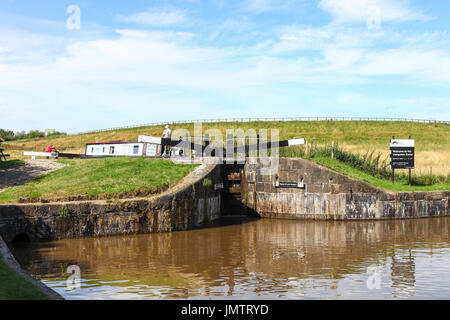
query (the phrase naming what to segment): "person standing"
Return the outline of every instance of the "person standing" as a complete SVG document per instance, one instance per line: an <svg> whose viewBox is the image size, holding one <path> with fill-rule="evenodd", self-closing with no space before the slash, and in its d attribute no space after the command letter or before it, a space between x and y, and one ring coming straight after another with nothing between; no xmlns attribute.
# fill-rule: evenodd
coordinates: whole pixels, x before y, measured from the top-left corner
<svg viewBox="0 0 450 320"><path fill-rule="evenodd" d="M162 138L167 139L171 139L171 135L172 133L170 128L168 124L167 126L166 124L165 129L162 135ZM164 156L164 153L167 151L168 156L170 156L170 146L166 146L162 145L161 152L161 156Z"/></svg>

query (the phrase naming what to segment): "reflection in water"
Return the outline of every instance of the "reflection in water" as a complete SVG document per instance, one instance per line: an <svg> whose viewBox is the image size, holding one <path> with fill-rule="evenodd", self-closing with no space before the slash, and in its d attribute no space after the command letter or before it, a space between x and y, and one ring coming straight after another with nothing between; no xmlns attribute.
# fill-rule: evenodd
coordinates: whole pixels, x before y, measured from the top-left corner
<svg viewBox="0 0 450 320"><path fill-rule="evenodd" d="M412 255L412 249L408 249L407 255L405 256L400 255L396 256L394 251L392 252L391 257L391 272L392 286L394 289L393 293L393 297L400 297L404 295L409 296L407 295L414 296L415 274L415 264L414 259Z"/></svg>
<svg viewBox="0 0 450 320"><path fill-rule="evenodd" d="M324 222L264 219L255 221L246 221L241 224L173 233L99 238L70 239L43 243L12 245L11 249L24 268L68 299L155 299L164 298L269 299L278 298L291 299L310 298L333 299L450 298L450 218L413 220L344 222ZM72 290L66 289L67 269L68 265L78 265L81 269L81 288Z"/></svg>

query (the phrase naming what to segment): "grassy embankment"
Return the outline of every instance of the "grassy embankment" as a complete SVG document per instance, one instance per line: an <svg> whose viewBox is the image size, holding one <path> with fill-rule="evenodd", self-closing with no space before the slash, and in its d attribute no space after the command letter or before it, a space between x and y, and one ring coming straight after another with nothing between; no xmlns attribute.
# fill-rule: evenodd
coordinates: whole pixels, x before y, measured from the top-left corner
<svg viewBox="0 0 450 320"><path fill-rule="evenodd" d="M394 191L427 191L446 190L450 190L450 179L448 178L442 182L430 183L425 180L431 179L434 177L420 176L413 176L411 188L409 185L409 181L407 175L396 175L394 185L389 179L377 177L371 174L369 174L361 170L356 169L340 161L326 157L314 157L312 160L319 164L329 168L335 171L346 175L350 177L367 183L373 186L387 190Z"/></svg>
<svg viewBox="0 0 450 320"><path fill-rule="evenodd" d="M421 191L444 190L450 190L450 175L423 175L411 174L411 186L409 186L408 170L396 170L395 175L395 184L392 183L392 171L390 168L390 162L388 157L383 157L382 153L376 153L373 151L362 154L356 154L343 149L337 144L331 145L321 145L311 144L308 149L304 146L299 146L281 150L279 155L287 157L299 157L308 159L333 170L367 183L373 186L392 191Z"/></svg>
<svg viewBox="0 0 450 320"><path fill-rule="evenodd" d="M147 195L160 192L179 180L193 170L196 165L185 165L175 164L170 161L152 160L141 158L104 158L102 159L92 159L60 160L66 167L42 176L24 185L6 190L0 193L0 203L17 202L21 199L32 199L59 200L77 196L90 196L94 198L100 195L104 198L114 198Z"/></svg>
<svg viewBox="0 0 450 320"><path fill-rule="evenodd" d="M203 124L203 131L214 128L221 130L224 137L226 129L234 129L241 128L245 130L252 128L258 132L262 129L279 129L281 139L290 139L296 137L303 137L310 141L314 141L319 144L325 144L335 140L345 150L355 153L365 153L372 150L376 153L381 152L383 156L389 156L389 141L394 135L398 138L407 138L411 135L416 141L416 166L415 173L420 174L429 174L431 169L433 174L447 175L450 171L450 126L446 124L433 124L406 122L369 122L347 121L290 121L288 122L267 122L207 123ZM163 126L153 126L118 130L69 136L42 138L43 139L22 140L4 143L2 145L14 159L20 159L22 150L37 151L42 151L52 142L59 150L77 153L84 153L84 148L87 142L118 140L126 140L135 141L140 134L146 134L156 136L160 136L163 130ZM184 128L194 133L194 124L180 124L171 126L173 130Z"/></svg>
<svg viewBox="0 0 450 320"><path fill-rule="evenodd" d="M312 121L294 121L290 122L267 122L207 123L203 124L203 131L214 128L221 130L224 137L226 129L236 129L241 128L245 130L252 128L258 132L262 129L279 129L280 139L290 139L296 137L303 137L318 144L328 144L335 140L344 150L356 153L365 153L372 150L376 153L380 152L384 157L389 155L389 141L394 135L398 138L407 138L411 135L416 141L416 168L414 172L419 175L432 173L446 175L450 172L450 125L444 124L430 124L406 122ZM37 151L42 151L52 142L59 150L77 153L84 153L85 144L90 142L116 140L126 140L135 141L140 134L146 134L156 136L160 136L163 130L163 126L151 126L78 135L16 141L1 144L14 159L20 159L22 150ZM171 126L172 130L181 129L187 129L193 134L194 124L180 124Z"/></svg>
<svg viewBox="0 0 450 320"><path fill-rule="evenodd" d="M393 185L389 182L389 177L370 174L375 178L370 180L364 167L359 170L350 162L337 161L323 155L317 155L313 157L307 155L310 159L340 172L382 188L393 190L421 190L448 189L448 179L450 172L450 126L446 124L430 124L407 122L309 121L294 121L290 122L265 122L209 123L203 124L203 132L212 129L219 129L225 137L227 129L239 129L247 130L251 128L260 133L260 129L278 129L280 139L290 139L303 136L309 143L323 146L330 145L333 140L344 152L356 155L364 155L372 151L375 155L380 154L380 158L386 160L389 155L389 140L394 136L398 138L407 138L411 135L416 141L416 167L413 171L415 186L411 189L405 182L405 176L406 170L397 170L397 184ZM61 151L83 153L85 144L92 141L127 140L136 140L137 136L141 134L159 136L163 130L163 126L153 126L78 135L16 141L2 144L14 158L20 158L20 152L24 150L42 151L49 143L53 143ZM291 148L282 148L279 155L290 157L303 156ZM192 134L194 130L194 124L182 124L171 126L175 136L175 129L187 129Z"/></svg>
<svg viewBox="0 0 450 320"><path fill-rule="evenodd" d="M18 274L12 269L0 258L0 300L47 300L50 298L45 294L40 290L40 289L20 275Z"/></svg>

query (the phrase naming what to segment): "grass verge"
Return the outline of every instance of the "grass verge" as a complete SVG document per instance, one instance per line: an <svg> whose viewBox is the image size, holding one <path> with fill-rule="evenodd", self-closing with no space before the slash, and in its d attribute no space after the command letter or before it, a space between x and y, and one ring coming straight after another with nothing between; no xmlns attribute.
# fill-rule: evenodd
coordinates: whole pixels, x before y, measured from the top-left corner
<svg viewBox="0 0 450 320"><path fill-rule="evenodd" d="M427 191L446 190L450 190L450 183L447 182L438 184L428 185L420 185L415 183L410 187L408 184L408 179L404 177L396 177L397 179L394 184L388 180L376 177L363 171L359 170L337 160L325 157L313 157L311 160L321 165L355 179L359 180L375 187L393 191Z"/></svg>
<svg viewBox="0 0 450 320"><path fill-rule="evenodd" d="M61 169L42 176L24 185L6 190L0 193L0 203L19 202L28 199L37 199L58 200L70 197L83 196L109 195L112 197L137 196L141 193L145 195L162 191L192 171L196 165L185 165L175 164L169 161L155 160L140 158L119 158L85 159L59 160L68 166Z"/></svg>
<svg viewBox="0 0 450 320"><path fill-rule="evenodd" d="M49 300L49 297L45 294L37 287L33 284L17 273L12 269L0 258L0 300Z"/></svg>

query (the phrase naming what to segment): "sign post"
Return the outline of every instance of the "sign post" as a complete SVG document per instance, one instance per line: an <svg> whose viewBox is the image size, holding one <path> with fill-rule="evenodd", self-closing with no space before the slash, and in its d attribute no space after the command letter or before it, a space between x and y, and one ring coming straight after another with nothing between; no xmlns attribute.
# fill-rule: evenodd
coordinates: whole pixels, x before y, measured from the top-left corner
<svg viewBox="0 0 450 320"><path fill-rule="evenodd" d="M392 183L394 183L394 169L409 169L409 184L411 187L411 169L414 169L415 151L415 141L409 137L409 139L397 139L393 136L390 142L390 163L392 171Z"/></svg>
<svg viewBox="0 0 450 320"><path fill-rule="evenodd" d="M409 185L411 188L411 168L407 168L409 169ZM410 141L411 140L411 136L409 136Z"/></svg>

